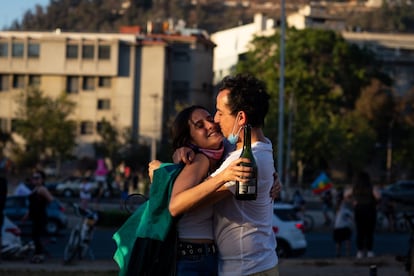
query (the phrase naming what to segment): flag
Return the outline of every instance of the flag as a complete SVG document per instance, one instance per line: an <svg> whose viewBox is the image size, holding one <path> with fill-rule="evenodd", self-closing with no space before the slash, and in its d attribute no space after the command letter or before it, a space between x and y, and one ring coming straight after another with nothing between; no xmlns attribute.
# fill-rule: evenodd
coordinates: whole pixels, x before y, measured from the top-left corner
<svg viewBox="0 0 414 276"><path fill-rule="evenodd" d="M319 194L327 190L331 189L333 185L331 181L327 175L323 172L313 181L312 185L311 183L311 188L314 194Z"/></svg>

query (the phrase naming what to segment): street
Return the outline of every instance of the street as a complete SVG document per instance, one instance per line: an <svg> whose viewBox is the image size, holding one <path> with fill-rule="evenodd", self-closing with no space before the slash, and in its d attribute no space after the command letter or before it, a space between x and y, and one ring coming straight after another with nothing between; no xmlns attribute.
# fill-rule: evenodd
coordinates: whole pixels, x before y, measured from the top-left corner
<svg viewBox="0 0 414 276"><path fill-rule="evenodd" d="M332 239L332 235L328 228L322 230L314 231L306 234L308 245L306 253L298 259L314 259L335 258L335 246ZM408 233L400 233L378 232L375 234L374 247L374 251L377 256L391 256L402 255L406 253L409 236ZM112 239L112 236L116 230L115 228L100 228L98 227L95 232L94 238L92 241L91 246L95 255L96 259L111 259L116 247L115 243ZM69 229L68 229L57 238L56 243L47 242L47 249L53 258L62 258L65 244L68 237ZM355 246L355 242L353 239L352 244L352 255L354 256L356 251Z"/></svg>
<svg viewBox="0 0 414 276"><path fill-rule="evenodd" d="M395 256L400 255L405 253L407 249L408 233L399 233L377 232L375 236L374 250L377 255L375 258L359 260L355 259L355 241L352 242L352 256L347 258L334 258L335 250L331 232L328 227L321 227L321 219L320 214L316 211L312 214L315 219L315 227L314 231L305 234L308 242L307 252L301 257L286 259L280 259L280 275L297 275L322 276L369 275L369 269L372 264L378 265L378 275L406 276L403 265L395 261ZM70 229L65 230L61 235L57 237L56 242L46 241L46 247L50 255L49 259L41 269L43 274L38 274L44 276L53 275L57 271L61 271L62 269L73 270L73 275L116 275L117 267L112 258L116 247L115 243L111 238L117 228L108 228L98 227L95 232L95 236L90 244L96 259L93 263L88 259L81 261L75 260L72 266L62 266L63 253ZM6 264L5 271L13 272L13 275L27 275L28 271L36 271L37 265L32 265L27 261L23 261L20 266L13 262ZM70 213L72 224L75 218ZM27 240L31 238L24 235L23 239ZM10 270L6 269L8 264ZM50 269L50 273L45 273Z"/></svg>

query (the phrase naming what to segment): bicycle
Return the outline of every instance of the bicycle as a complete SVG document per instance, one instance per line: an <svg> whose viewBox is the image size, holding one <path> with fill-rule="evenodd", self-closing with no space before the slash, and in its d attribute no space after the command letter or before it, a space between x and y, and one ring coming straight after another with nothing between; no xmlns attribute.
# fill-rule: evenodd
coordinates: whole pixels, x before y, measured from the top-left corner
<svg viewBox="0 0 414 276"><path fill-rule="evenodd" d="M75 203L71 204L74 209L74 213L80 218L76 226L72 228L69 238L64 250L63 263L68 264L72 262L77 255L80 260L86 257L88 253L91 260L95 259L92 249L90 247L90 243L93 237L94 229L96 224L98 220L98 213L90 209L83 208Z"/></svg>
<svg viewBox="0 0 414 276"><path fill-rule="evenodd" d="M409 242L409 247L405 256L398 256L396 257L397 261L404 263L405 269L408 273L409 276L414 276L414 213L410 213L404 212L403 215L406 221L407 227L408 227L410 231Z"/></svg>

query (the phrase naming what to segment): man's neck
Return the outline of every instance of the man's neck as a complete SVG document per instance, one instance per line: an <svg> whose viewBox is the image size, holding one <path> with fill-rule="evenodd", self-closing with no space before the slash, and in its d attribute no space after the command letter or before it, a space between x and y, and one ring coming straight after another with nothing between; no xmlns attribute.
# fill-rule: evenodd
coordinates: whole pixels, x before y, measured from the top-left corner
<svg viewBox="0 0 414 276"><path fill-rule="evenodd" d="M251 144L253 144L257 142L264 142L266 143L267 141L264 135L262 128L252 128L251 131ZM236 147L237 149L241 149L243 148L244 138L244 134L243 130L239 133L241 139L240 140L237 144Z"/></svg>

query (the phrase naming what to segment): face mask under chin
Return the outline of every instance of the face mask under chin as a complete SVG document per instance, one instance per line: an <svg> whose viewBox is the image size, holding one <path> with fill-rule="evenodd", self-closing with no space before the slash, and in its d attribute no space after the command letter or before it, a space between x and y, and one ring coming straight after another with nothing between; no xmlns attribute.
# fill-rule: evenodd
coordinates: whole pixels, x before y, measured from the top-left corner
<svg viewBox="0 0 414 276"><path fill-rule="evenodd" d="M235 122L231 135L230 133L226 138L230 144L234 145L238 142L239 136L240 130L241 132L242 127L240 127L236 133L236 134L233 133L236 126L238 122L238 118Z"/></svg>

